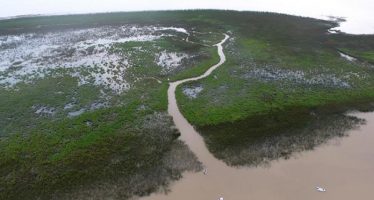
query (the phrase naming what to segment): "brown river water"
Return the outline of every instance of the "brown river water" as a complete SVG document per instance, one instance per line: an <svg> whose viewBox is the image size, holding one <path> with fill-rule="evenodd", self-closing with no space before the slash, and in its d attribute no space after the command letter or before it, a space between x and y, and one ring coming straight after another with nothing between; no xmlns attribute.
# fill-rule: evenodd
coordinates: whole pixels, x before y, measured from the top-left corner
<svg viewBox="0 0 374 200"><path fill-rule="evenodd" d="M213 66L201 76L171 83L168 92L169 106L168 110L181 134L180 139L185 142L203 164L206 171L197 173L188 172L183 174L183 178L170 186L170 190L166 195L163 191L141 199L148 200L216 200L221 198L225 200L310 200L314 199L323 200L331 200L374 199L374 113L351 113L349 114L366 120L366 124L357 129L348 131L350 136L332 140L310 151L303 152L287 160L281 159L277 161L272 161L270 167L246 167L238 168L227 166L224 162L217 159L208 151L203 139L182 115L178 108L175 96L176 87L185 82L206 78L211 72L224 63L226 59L224 54L222 44L230 37L226 34L224 39L216 45L221 59L219 63ZM323 187L327 192L318 192L316 187Z"/></svg>

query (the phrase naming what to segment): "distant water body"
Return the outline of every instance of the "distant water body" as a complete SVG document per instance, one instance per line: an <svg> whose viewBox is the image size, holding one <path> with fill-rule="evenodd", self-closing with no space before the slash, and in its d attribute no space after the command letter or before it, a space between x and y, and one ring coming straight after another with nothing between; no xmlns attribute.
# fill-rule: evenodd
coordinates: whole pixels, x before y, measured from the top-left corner
<svg viewBox="0 0 374 200"><path fill-rule="evenodd" d="M29 1L25 0L14 0L5 2L0 8L0 18L4 18L21 15L32 15L41 14L45 15L68 14L128 11L151 10L169 10L192 9L220 9L260 11L276 12L294 15L324 19L328 19L329 16L342 17L348 21L342 23L338 29L344 32L354 34L374 34L374 15L372 11L374 10L374 0L315 0L311 1L289 0L231 0L229 4L227 0L192 0L186 1L164 0L139 0L135 1L129 0L108 0L104 1L92 0L82 0L78 1L72 0L56 0L52 1L38 0Z"/></svg>

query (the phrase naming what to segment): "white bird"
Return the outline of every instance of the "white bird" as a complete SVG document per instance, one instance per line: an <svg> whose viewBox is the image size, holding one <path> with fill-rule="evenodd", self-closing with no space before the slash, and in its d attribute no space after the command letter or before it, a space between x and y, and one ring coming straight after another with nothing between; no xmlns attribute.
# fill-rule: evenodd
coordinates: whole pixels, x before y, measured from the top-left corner
<svg viewBox="0 0 374 200"><path fill-rule="evenodd" d="M325 189L321 187L316 187L317 191L322 192L326 192L326 189Z"/></svg>
<svg viewBox="0 0 374 200"><path fill-rule="evenodd" d="M220 197L219 200L224 200L224 198L222 197Z"/></svg>

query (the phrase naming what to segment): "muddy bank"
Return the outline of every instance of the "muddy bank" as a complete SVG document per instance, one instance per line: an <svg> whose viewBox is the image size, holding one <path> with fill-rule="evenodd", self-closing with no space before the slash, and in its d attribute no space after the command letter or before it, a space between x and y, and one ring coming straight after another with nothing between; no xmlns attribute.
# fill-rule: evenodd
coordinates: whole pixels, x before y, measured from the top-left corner
<svg viewBox="0 0 374 200"><path fill-rule="evenodd" d="M209 150L215 157L223 161L228 165L233 166L250 166L267 165L270 161L280 159L287 159L295 153L311 150L333 138L347 136L347 131L361 125L363 120L356 117L348 116L344 114L350 110L359 110L364 112L373 111L373 105L367 100L359 100L341 103L333 103L323 106L315 108L301 107L290 107L285 110L274 109L272 112L257 115L233 122L228 122L215 125L196 127L197 131L202 135Z"/></svg>

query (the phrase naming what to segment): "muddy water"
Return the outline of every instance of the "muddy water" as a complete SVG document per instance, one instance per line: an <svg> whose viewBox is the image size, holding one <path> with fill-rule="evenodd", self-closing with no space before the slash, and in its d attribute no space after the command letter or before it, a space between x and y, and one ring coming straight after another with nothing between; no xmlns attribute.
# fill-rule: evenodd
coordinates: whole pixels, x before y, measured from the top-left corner
<svg viewBox="0 0 374 200"><path fill-rule="evenodd" d="M222 45L228 38L227 34L224 39L217 46L221 61L201 76L171 83L168 91L169 105L169 112L181 133L181 138L197 156L207 169L206 173L185 173L183 178L171 185L169 194L157 193L142 199L157 200L215 200L222 197L226 200L256 199L267 200L319 199L369 199L374 198L374 113L357 113L356 116L366 119L368 123L357 130L350 130L350 137L335 141L331 141L329 145L323 145L312 151L302 153L298 157L287 160L273 161L270 168L233 168L218 160L208 151L202 138L187 121L179 111L175 97L175 90L178 85L188 81L196 80L206 77L215 69L225 62L225 57L223 52ZM316 186L326 188L327 192L316 192Z"/></svg>

